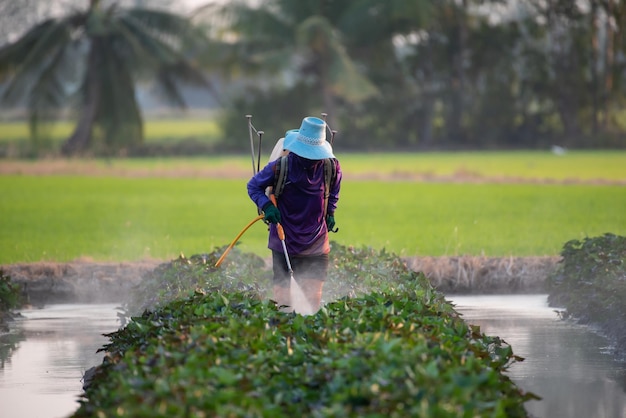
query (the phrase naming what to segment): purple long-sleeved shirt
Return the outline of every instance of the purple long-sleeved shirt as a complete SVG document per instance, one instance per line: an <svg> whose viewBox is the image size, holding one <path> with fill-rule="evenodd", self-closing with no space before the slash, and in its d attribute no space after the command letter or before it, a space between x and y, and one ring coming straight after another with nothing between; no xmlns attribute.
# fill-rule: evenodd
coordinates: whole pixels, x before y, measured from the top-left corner
<svg viewBox="0 0 626 418"><path fill-rule="evenodd" d="M324 160L309 160L289 152L287 177L283 191L278 199L277 206L281 214L281 224L284 230L287 250L290 255L317 255L326 254L330 251L327 227L324 215ZM266 188L274 185L276 160L267 165L253 177L249 181L247 185L248 194L252 200L259 208L263 208L270 201L265 192ZM339 162L335 160L337 171L336 181L331 185L328 201L327 213L333 215L336 209L338 200L342 175ZM284 251L278 237L276 227L272 223L268 240L268 248L277 251Z"/></svg>

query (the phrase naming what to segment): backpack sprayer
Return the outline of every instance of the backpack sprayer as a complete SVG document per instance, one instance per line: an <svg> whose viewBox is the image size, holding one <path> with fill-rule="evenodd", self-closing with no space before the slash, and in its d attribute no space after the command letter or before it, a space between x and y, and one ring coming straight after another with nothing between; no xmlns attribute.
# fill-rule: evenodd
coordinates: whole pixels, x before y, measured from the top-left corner
<svg viewBox="0 0 626 418"><path fill-rule="evenodd" d="M262 138L264 131L257 130L252 123L252 115L246 115L248 126L251 150L252 167L253 175L255 175L260 171L261 149ZM264 214L258 209L259 214L243 228L240 232L230 244L222 255L215 264L215 267L219 267L229 252L244 233L256 222L264 218ZM286 247L284 231L281 224L277 224L277 228L285 256L289 272L293 279L293 272ZM336 130L331 130L327 123L326 128L330 135L330 142L333 146L335 136L337 132ZM254 139L254 134L256 134L258 138L258 152L255 152ZM270 198L276 206L276 197L271 193ZM321 113L322 118L326 123L327 113Z"/></svg>
<svg viewBox="0 0 626 418"><path fill-rule="evenodd" d="M253 176L260 170L260 162L262 137L265 132L257 130L252 123L252 115L246 115L248 126L251 150L252 166ZM229 252L244 233L256 222L264 218L264 214L258 208L258 216L256 217L245 226L230 244L220 258L216 261L215 267L219 267ZM255 149L254 145L253 132L258 136L258 150L255 167Z"/></svg>
<svg viewBox="0 0 626 418"><path fill-rule="evenodd" d="M251 150L252 163L252 167L253 175L255 175L260 169L261 148L262 138L264 131L258 131L252 123L252 115L245 115L248 122L248 126L250 142ZM257 164L255 170L255 153L253 135L253 130L257 134L258 138L258 147Z"/></svg>

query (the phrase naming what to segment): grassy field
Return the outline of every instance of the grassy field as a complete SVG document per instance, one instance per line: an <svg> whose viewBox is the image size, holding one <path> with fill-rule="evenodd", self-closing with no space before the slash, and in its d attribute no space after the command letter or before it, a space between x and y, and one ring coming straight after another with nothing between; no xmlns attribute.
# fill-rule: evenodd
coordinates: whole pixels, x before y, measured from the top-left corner
<svg viewBox="0 0 626 418"><path fill-rule="evenodd" d="M623 184L535 183L533 179L626 180L626 153L572 153L559 157L546 153L466 153L462 154L370 155L346 155L341 159L345 175L337 218L338 233L330 238L344 245L381 247L401 255L473 255L504 256L557 255L566 241L610 232L626 236L626 189ZM228 244L246 224L256 216L256 209L247 197L245 185L250 169L250 157L231 157L182 160L143 160L28 162L0 161L0 192L0 264L41 261L69 261L80 257L97 261L132 261L146 258L172 259L182 252L187 255L212 251L215 247ZM476 170L481 176L493 178L526 178L532 182L437 182L397 181L413 176L421 176L430 163L433 172L442 176ZM266 256L266 226L259 221L241 239L241 249ZM56 175L30 175L31 170L58 163ZM8 174L5 168L19 166L22 174ZM385 180L370 179L378 176L390 178Z"/></svg>
<svg viewBox="0 0 626 418"><path fill-rule="evenodd" d="M379 153L371 154L339 152L342 168L348 180L377 180L414 181L418 180L454 182L508 182L561 183L592 182L599 183L616 182L626 186L626 151L592 151L588 152L574 151L561 156L545 151L517 151L513 152L449 152L413 153ZM252 171L251 155L215 155L192 158L155 158L72 160L0 160L0 174L45 174L172 177L222 177L247 179Z"/></svg>
<svg viewBox="0 0 626 418"><path fill-rule="evenodd" d="M460 180L479 180L486 177L494 181L503 180L530 180L542 182L549 180L563 181L592 180L597 179L626 181L626 151L572 151L560 156L548 151L515 151L511 152L493 151L482 152L451 152L375 154L364 158L363 154L353 154L341 155L342 166L347 173L355 175L375 172L382 174L394 174L399 177L409 177L417 175L425 179L440 177L456 178Z"/></svg>

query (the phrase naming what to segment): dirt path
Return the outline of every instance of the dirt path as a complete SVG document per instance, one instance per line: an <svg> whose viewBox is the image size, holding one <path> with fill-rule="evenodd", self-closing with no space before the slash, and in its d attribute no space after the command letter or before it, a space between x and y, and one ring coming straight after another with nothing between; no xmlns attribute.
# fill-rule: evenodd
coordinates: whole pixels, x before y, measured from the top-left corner
<svg viewBox="0 0 626 418"><path fill-rule="evenodd" d="M106 176L136 178L158 177L163 178L212 178L235 179L248 179L251 171L247 169L221 165L215 166L199 166L169 165L146 167L135 167L117 164L108 164L100 160L45 159L34 161L12 160L3 161L0 165L0 175L33 175L38 176L61 175L75 175L101 177ZM626 180L590 179L567 178L563 179L534 178L517 176L485 176L479 173L461 169L450 175L439 175L428 172L410 171L400 171L388 173L371 172L367 173L344 173L344 178L349 181L364 180L421 182L442 183L459 183L552 184L626 185Z"/></svg>

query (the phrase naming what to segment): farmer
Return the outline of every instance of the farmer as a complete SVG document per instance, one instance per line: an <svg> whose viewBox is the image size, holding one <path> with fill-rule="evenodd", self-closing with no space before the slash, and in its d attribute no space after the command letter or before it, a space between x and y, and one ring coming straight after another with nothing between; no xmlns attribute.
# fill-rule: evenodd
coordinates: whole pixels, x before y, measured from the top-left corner
<svg viewBox="0 0 626 418"><path fill-rule="evenodd" d="M285 151L285 165L280 164L281 158L270 162L248 181L247 188L250 198L264 212L264 220L270 224L269 232L268 247L272 252L274 301L280 306L292 306L290 286L291 280L283 247L278 235L276 223L280 223L284 229L286 249L292 268L294 278L302 289L313 312L318 310L321 302L322 288L327 276L330 250L328 233L335 225L334 215L337 205L342 177L339 162L335 159L330 143L326 141L326 124L324 120L314 117L305 117L299 130L291 130L286 133L283 145ZM266 187L281 188L276 207L266 193ZM283 182L284 186L277 186L278 174L279 169L286 170ZM329 178L328 166L332 166L333 176ZM329 185L326 199L325 192L327 183Z"/></svg>

